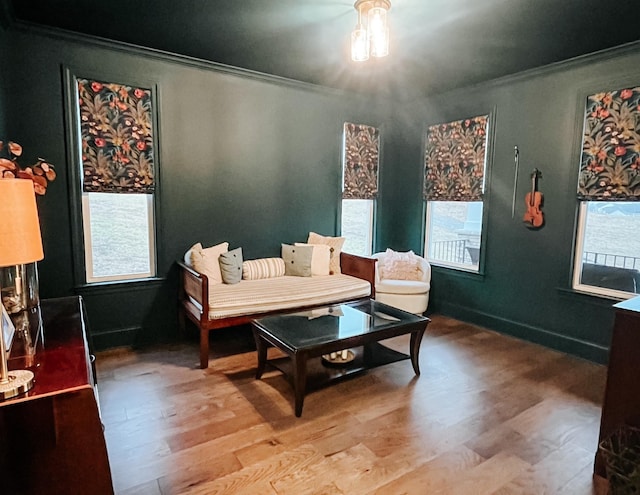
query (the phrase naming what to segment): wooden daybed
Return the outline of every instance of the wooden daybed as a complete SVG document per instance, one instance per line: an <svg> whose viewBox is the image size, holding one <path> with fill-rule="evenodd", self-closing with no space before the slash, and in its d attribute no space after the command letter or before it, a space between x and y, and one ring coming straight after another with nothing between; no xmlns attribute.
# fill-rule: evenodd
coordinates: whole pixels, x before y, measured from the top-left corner
<svg viewBox="0 0 640 495"><path fill-rule="evenodd" d="M243 314L226 317L210 318L211 312L210 304L209 283L207 277L192 268L182 261L177 261L180 269L179 308L179 317L181 328L184 329L187 317L200 329L200 366L203 370L208 367L209 355L209 331L217 329L246 324L257 318L270 314L286 311L291 311L309 308L318 304L296 306L272 311L258 312L249 304ZM362 291L363 284L360 282L360 291L357 297L348 297L341 299L339 294L334 299L324 303L343 302L361 298L373 298L375 294L375 259L345 253L341 253L340 260L342 274L360 279L369 283L369 294Z"/></svg>

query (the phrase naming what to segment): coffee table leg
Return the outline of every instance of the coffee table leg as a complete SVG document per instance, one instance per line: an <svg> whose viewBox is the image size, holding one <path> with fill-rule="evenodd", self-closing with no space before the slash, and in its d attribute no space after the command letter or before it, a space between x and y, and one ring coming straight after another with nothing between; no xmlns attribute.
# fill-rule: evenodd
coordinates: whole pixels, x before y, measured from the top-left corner
<svg viewBox="0 0 640 495"><path fill-rule="evenodd" d="M295 407L295 413L296 417L300 417L302 412L304 397L306 389L306 365L307 357L305 353L295 353L292 358L293 362L294 376Z"/></svg>
<svg viewBox="0 0 640 495"><path fill-rule="evenodd" d="M413 368L416 375L420 375L419 362L419 354L421 341L425 332L426 328L422 330L417 332L412 332L410 340L410 356Z"/></svg>
<svg viewBox="0 0 640 495"><path fill-rule="evenodd" d="M267 346L265 341L259 336L258 332L254 327L253 332L257 350L258 364L256 374L256 379L260 379L264 371L266 363L267 353Z"/></svg>

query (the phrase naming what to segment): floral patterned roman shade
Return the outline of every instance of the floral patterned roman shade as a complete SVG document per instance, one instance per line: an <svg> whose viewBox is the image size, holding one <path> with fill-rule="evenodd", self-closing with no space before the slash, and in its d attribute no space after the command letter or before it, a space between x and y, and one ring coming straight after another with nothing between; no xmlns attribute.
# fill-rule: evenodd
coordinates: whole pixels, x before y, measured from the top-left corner
<svg viewBox="0 0 640 495"><path fill-rule="evenodd" d="M426 201L481 201L483 193L488 115L430 126L428 129L426 139L423 196Z"/></svg>
<svg viewBox="0 0 640 495"><path fill-rule="evenodd" d="M344 126L344 156L343 179L343 199L376 199L378 191L378 178L380 135L378 128L346 122Z"/></svg>
<svg viewBox="0 0 640 495"><path fill-rule="evenodd" d="M78 88L83 178L83 191L89 192L132 193L152 193L154 189L154 169L152 99L151 90L137 87L85 79L77 79Z"/></svg>
<svg viewBox="0 0 640 495"><path fill-rule="evenodd" d="M580 170L579 175L577 197L582 200L604 200L609 201L622 200L627 201L640 200L640 87L595 94L587 98Z"/></svg>

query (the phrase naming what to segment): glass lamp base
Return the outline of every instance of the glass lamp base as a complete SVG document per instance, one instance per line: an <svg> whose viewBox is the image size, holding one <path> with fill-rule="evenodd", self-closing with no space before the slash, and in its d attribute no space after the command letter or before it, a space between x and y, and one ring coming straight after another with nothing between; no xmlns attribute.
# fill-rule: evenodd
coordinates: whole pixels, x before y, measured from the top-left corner
<svg viewBox="0 0 640 495"><path fill-rule="evenodd" d="M24 310L33 308L39 304L39 285L37 269L37 262L26 264L0 268L0 290L2 302L9 314L14 314Z"/></svg>
<svg viewBox="0 0 640 495"><path fill-rule="evenodd" d="M3 400L14 397L27 391L33 387L34 379L34 375L31 371L25 370L11 370L8 374L8 379L5 383L0 382L0 400Z"/></svg>

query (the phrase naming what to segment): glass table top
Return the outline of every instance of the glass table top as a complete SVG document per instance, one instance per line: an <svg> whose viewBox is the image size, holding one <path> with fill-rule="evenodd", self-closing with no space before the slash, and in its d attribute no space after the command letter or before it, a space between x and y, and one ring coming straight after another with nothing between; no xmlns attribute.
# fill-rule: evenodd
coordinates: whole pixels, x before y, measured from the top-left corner
<svg viewBox="0 0 640 495"><path fill-rule="evenodd" d="M429 321L426 318L408 313L386 305L371 300L357 303L331 305L298 312L265 317L254 321L260 328L295 349L311 347L383 330L393 326Z"/></svg>

